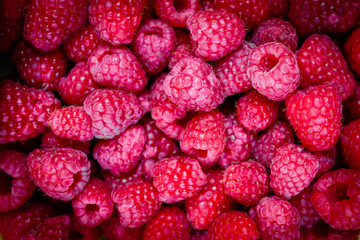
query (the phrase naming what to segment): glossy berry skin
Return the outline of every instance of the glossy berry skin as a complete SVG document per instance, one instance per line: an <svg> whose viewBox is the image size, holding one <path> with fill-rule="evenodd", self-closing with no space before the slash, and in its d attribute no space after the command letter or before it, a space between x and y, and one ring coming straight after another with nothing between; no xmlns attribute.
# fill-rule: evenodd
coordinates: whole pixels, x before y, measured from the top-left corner
<svg viewBox="0 0 360 240"><path fill-rule="evenodd" d="M336 86L330 83L317 86L312 86L304 90L298 90L286 100L286 115L297 136L300 140L302 145L311 151L317 151L328 150L334 147L340 136L342 111L341 97Z"/></svg>
<svg viewBox="0 0 360 240"><path fill-rule="evenodd" d="M162 204L162 202L157 199L157 191L155 187L150 183L146 182L138 182L136 183L129 183L113 191L111 195L113 201L119 214L121 224L125 227L139 227L145 224L150 221L150 219L154 217L159 210Z"/></svg>
<svg viewBox="0 0 360 240"><path fill-rule="evenodd" d="M359 136L360 122L360 118L359 120L355 120L349 123L348 125L344 126L341 136L340 141L341 151L343 156L343 160L345 164L351 168L356 169L360 169L360 150L359 146L360 146Z"/></svg>
<svg viewBox="0 0 360 240"><path fill-rule="evenodd" d="M89 180L90 176L90 162L87 157L83 152L69 148L57 148L53 149L36 149L30 153L27 159L28 163L28 168L29 174L34 182L41 190L54 199L59 199L65 201L69 201L82 191Z"/></svg>
<svg viewBox="0 0 360 240"><path fill-rule="evenodd" d="M124 227L120 222L119 218L115 213L110 219L104 222L101 226L102 233L106 236L107 239L112 240L142 240L143 236L143 227L135 228Z"/></svg>
<svg viewBox="0 0 360 240"><path fill-rule="evenodd" d="M345 55L352 69L358 74L360 74L360 62L359 58L360 54L360 29L359 27L354 30L353 31L350 36L348 36L344 45Z"/></svg>
<svg viewBox="0 0 360 240"><path fill-rule="evenodd" d="M255 223L245 212L239 211L230 211L225 213L224 213L217 218L211 226L206 234L206 239L211 240L231 239L246 240L254 240L259 239L259 232Z"/></svg>
<svg viewBox="0 0 360 240"><path fill-rule="evenodd" d="M211 61L218 60L230 52L238 48L243 42L246 32L244 22L235 14L224 10L206 11L200 10L189 18L186 24L187 29L190 31L190 35L193 51L197 57L199 57L207 61Z"/></svg>
<svg viewBox="0 0 360 240"><path fill-rule="evenodd" d="M173 157L167 158L161 160L154 165L152 173L154 177L153 184L157 188L158 192L158 199L166 203L172 203L180 201L193 196L197 194L201 189L206 182L206 175L202 170L198 160L189 157L183 156L177 156Z"/></svg>

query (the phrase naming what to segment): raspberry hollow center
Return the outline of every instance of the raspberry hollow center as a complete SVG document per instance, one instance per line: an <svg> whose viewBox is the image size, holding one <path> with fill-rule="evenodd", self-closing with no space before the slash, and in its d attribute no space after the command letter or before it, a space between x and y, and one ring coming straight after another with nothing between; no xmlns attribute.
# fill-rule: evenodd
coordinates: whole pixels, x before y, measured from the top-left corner
<svg viewBox="0 0 360 240"><path fill-rule="evenodd" d="M263 70L268 72L269 71L272 69L278 64L279 60L273 55L267 55L265 56L261 59L260 66Z"/></svg>
<svg viewBox="0 0 360 240"><path fill-rule="evenodd" d="M0 195L5 195L11 192L12 182L12 177L3 171L0 170Z"/></svg>
<svg viewBox="0 0 360 240"><path fill-rule="evenodd" d="M99 206L96 204L87 204L85 207L85 209L86 213L90 214L95 213L99 211Z"/></svg>
<svg viewBox="0 0 360 240"><path fill-rule="evenodd" d="M342 184L336 184L329 187L329 192L332 199L336 202L344 200L346 200L350 199L348 195L347 196L347 191L348 185Z"/></svg>

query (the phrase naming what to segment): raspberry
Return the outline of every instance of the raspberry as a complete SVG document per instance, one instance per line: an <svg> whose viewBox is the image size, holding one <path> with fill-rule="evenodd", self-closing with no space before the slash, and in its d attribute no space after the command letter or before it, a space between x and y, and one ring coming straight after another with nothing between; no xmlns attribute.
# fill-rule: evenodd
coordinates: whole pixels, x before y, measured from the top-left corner
<svg viewBox="0 0 360 240"><path fill-rule="evenodd" d="M153 168L153 174L154 178L153 183L158 191L158 199L166 203L172 203L177 202L196 195L201 189L206 182L206 175L204 174L198 161L189 157L181 156L172 157L163 159L156 163Z"/></svg>
<svg viewBox="0 0 360 240"><path fill-rule="evenodd" d="M142 90L147 83L147 79L145 73L136 57L129 49L124 46L115 47L108 44L102 44L92 53L87 62L89 66L90 71L95 81L104 86L109 88L120 89L129 91L134 92L138 92Z"/></svg>
<svg viewBox="0 0 360 240"><path fill-rule="evenodd" d="M225 193L223 182L222 183L223 173L219 170L215 170L207 172L207 183L203 187L198 194L192 197L185 200L185 206L187 217L191 224L193 228L198 229L209 229L212 223L219 215L223 213L231 210L234 204L231 198L227 195Z"/></svg>
<svg viewBox="0 0 360 240"><path fill-rule="evenodd" d="M175 42L175 46L178 46L182 44L191 44L191 40L189 35L189 31L185 28L175 28L175 34L176 38Z"/></svg>
<svg viewBox="0 0 360 240"><path fill-rule="evenodd" d="M94 147L93 151L93 155L100 165L104 170L110 170L112 174L116 175L120 175L122 173L128 173L136 167L140 158L145 145L146 140L146 133L144 129L139 123L128 128L118 136L112 139L99 140Z"/></svg>
<svg viewBox="0 0 360 240"><path fill-rule="evenodd" d="M340 136L342 112L341 96L335 85L330 83L317 86L312 86L304 90L298 90L286 100L286 115L297 136L300 140L302 145L311 151L317 151L328 150L334 147Z"/></svg>
<svg viewBox="0 0 360 240"><path fill-rule="evenodd" d="M57 148L55 149L36 149L30 153L27 159L28 165L29 173L35 184L44 192L49 196L55 199L59 199L65 201L69 201L75 197L79 193L83 190L90 177L90 162L85 154L81 151L69 148Z"/></svg>
<svg viewBox="0 0 360 240"><path fill-rule="evenodd" d="M260 135L256 143L253 154L255 159L256 160L261 163L267 168L270 168L271 162L276 153L277 149L283 145L288 142L294 142L294 134L289 124L282 122L276 122L269 128L265 132Z"/></svg>
<svg viewBox="0 0 360 240"><path fill-rule="evenodd" d="M319 168L315 178L319 178L320 177L327 172L329 172L334 166L336 162L336 159L337 151L335 147L327 151L312 152L312 154L318 158L319 160Z"/></svg>
<svg viewBox="0 0 360 240"><path fill-rule="evenodd" d="M138 120L143 116L143 110L137 97L131 93L113 89L96 89L88 95L84 102L84 108L86 112L92 118L92 130L95 137L99 139L107 138L110 139L124 131L127 127L138 122Z"/></svg>
<svg viewBox="0 0 360 240"><path fill-rule="evenodd" d="M89 15L89 20L91 24L95 26L97 32L102 39L114 45L127 44L131 43L134 33L138 27L141 21L144 8L141 1L117 0L90 0L89 9L88 7Z"/></svg>
<svg viewBox="0 0 360 240"><path fill-rule="evenodd" d="M81 238L85 240L98 240L101 234L100 231L100 229L95 227L93 228L88 227L80 225L77 221L73 215L71 216L71 220L69 228L69 239L73 240L77 239L77 237L81 239Z"/></svg>
<svg viewBox="0 0 360 240"><path fill-rule="evenodd" d="M292 51L296 50L298 43L298 37L296 33L296 29L288 22L282 19L278 18L273 18L266 20L257 26L254 31L251 39L256 45L260 45L271 42L279 42L283 44L287 47Z"/></svg>
<svg viewBox="0 0 360 240"><path fill-rule="evenodd" d="M190 33L191 42L193 50L196 56L202 58L207 61L211 61L218 60L230 52L238 48L243 42L246 32L244 23L236 14L223 10L206 11L200 10L189 18L186 24L186 26Z"/></svg>
<svg viewBox="0 0 360 240"><path fill-rule="evenodd" d="M171 53L169 60L169 61L168 67L171 71L174 67L182 58L187 57L192 57L194 56L191 45L187 43L183 43L176 46L176 47Z"/></svg>
<svg viewBox="0 0 360 240"><path fill-rule="evenodd" d="M137 56L147 74L154 75L161 72L167 65L171 52L175 45L175 32L171 25L167 23L157 19L149 19L140 27L132 43L132 48L134 52Z"/></svg>
<svg viewBox="0 0 360 240"><path fill-rule="evenodd" d="M342 55L340 51L331 38L325 35L319 35L315 34L308 37L297 52L297 60L301 76L300 84L303 89L313 85L319 85L326 82L332 82L337 85L342 96L342 101L346 100L353 94L356 84L354 77L348 68L348 64Z"/></svg>
<svg viewBox="0 0 360 240"><path fill-rule="evenodd" d="M216 77L210 64L207 63L200 58L192 57L185 57L176 64L169 74L165 78L163 85L164 90L172 102L181 107L189 110L202 111L210 111L223 102L224 99L221 87L220 82Z"/></svg>
<svg viewBox="0 0 360 240"><path fill-rule="evenodd" d="M248 77L251 81L252 86L262 94L274 101L280 101L284 100L293 92L297 89L300 83L300 75L299 68L297 64L295 56L291 50L287 48L283 43L271 42L259 46L252 51L249 56L247 72Z"/></svg>
<svg viewBox="0 0 360 240"><path fill-rule="evenodd" d="M23 153L13 150L2 150L0 153L0 180L1 184L0 195L0 212L6 212L11 210L16 209L23 205L32 195L35 192L36 188L33 182L29 178L28 174L26 170L26 161L27 155Z"/></svg>
<svg viewBox="0 0 360 240"><path fill-rule="evenodd" d="M88 2L85 0L49 0L35 0L30 2L30 4L26 14L23 35L24 39L30 42L36 48L45 52L54 50L60 46L64 40L66 40L83 25L87 17L87 12Z"/></svg>
<svg viewBox="0 0 360 240"><path fill-rule="evenodd" d="M200 10L200 0L178 0L174 1L170 0L154 0L154 8L155 12L160 19L170 24L174 27L178 27L180 28L185 27L187 19L192 15Z"/></svg>
<svg viewBox="0 0 360 240"><path fill-rule="evenodd" d="M256 90L251 90L240 97L237 104L237 108L236 112L237 114L237 118L240 124L244 126L247 130L251 131L255 131L257 132L265 129L274 123L275 123L278 117L279 107L280 109L279 103L271 100L257 92Z"/></svg>
<svg viewBox="0 0 360 240"><path fill-rule="evenodd" d="M280 18L282 19L286 18L288 11L289 5L289 1L287 0L271 0L273 1L269 1L270 6L271 10L271 16L276 18Z"/></svg>
<svg viewBox="0 0 360 240"><path fill-rule="evenodd" d="M57 90L60 95L62 100L66 103L70 105L77 105L82 106L85 99L92 91L101 87L97 82L95 82L90 72L89 67L85 62L78 62L71 70L68 75L60 79L57 88Z"/></svg>
<svg viewBox="0 0 360 240"><path fill-rule="evenodd" d="M270 168L271 173L270 176L270 186L274 193L284 198L285 199L289 199L294 196L298 195L301 191L307 187L314 178L318 170L319 166L319 160L317 157L306 151L304 149L301 145L297 145L293 143L289 142L278 148L278 149L272 161Z"/></svg>
<svg viewBox="0 0 360 240"><path fill-rule="evenodd" d="M344 45L345 55L351 67L354 71L360 75L360 57L359 59L360 53L360 27L358 27L348 36Z"/></svg>
<svg viewBox="0 0 360 240"><path fill-rule="evenodd" d="M161 209L156 215L145 227L143 240L154 240L158 239L177 240L186 240L190 238L190 234L191 226L189 222L186 217L186 214L177 207L172 207L166 206Z"/></svg>
<svg viewBox="0 0 360 240"><path fill-rule="evenodd" d="M360 138L359 140L360 132L360 119L359 119L349 123L348 125L344 126L341 136L340 142L341 150L343 158L344 163L351 168L358 169L360 169Z"/></svg>
<svg viewBox="0 0 360 240"><path fill-rule="evenodd" d="M264 197L268 194L269 190L269 175L263 165L257 162L253 161L247 161L231 166L225 169L223 180L225 191L229 196L233 197L236 201L245 206L251 206L256 204Z"/></svg>
<svg viewBox="0 0 360 240"><path fill-rule="evenodd" d="M251 89L252 87L250 79L248 77L247 72L249 55L252 49L256 48L256 45L248 42L244 41L242 45L236 50L222 58L214 63L214 71L217 78L219 79L222 86L225 97L233 95L239 93L245 92Z"/></svg>
<svg viewBox="0 0 360 240"><path fill-rule="evenodd" d="M60 101L54 97L53 93L25 86L10 80L5 80L0 82L0 127L0 145L8 142L23 141L35 137L43 132L47 125L47 120L50 115L56 108L60 108Z"/></svg>
<svg viewBox="0 0 360 240"><path fill-rule="evenodd" d="M214 0L200 0L201 6L201 10L207 11L210 10L214 10L215 6L214 4Z"/></svg>
<svg viewBox="0 0 360 240"><path fill-rule="evenodd" d="M123 227L120 222L119 218L117 215L113 215L110 219L104 222L101 226L102 231L103 233L106 237L106 239L113 240L142 240L143 238L143 227L135 228L131 228Z"/></svg>
<svg viewBox="0 0 360 240"><path fill-rule="evenodd" d="M360 192L359 188L360 184L359 178L360 174L360 170L344 169L340 169L325 174L314 183L311 199L314 208L321 217L333 228L341 230L354 230L360 228L360 223L358 220L360 216L360 211L359 207L360 203Z"/></svg>
<svg viewBox="0 0 360 240"><path fill-rule="evenodd" d="M150 219L154 217L159 210L162 204L157 198L157 191L155 187L151 184L146 182L140 182L136 183L129 183L113 191L111 195L113 201L116 205L119 215L121 224L125 227L139 227L150 221Z"/></svg>
<svg viewBox="0 0 360 240"><path fill-rule="evenodd" d="M264 240L271 239L300 239L300 217L297 209L293 206L287 201L275 196L270 197L265 197L256 205L255 212L255 222L257 226L260 233L260 239Z"/></svg>
<svg viewBox="0 0 360 240"><path fill-rule="evenodd" d="M129 173L122 173L119 175L114 175L107 171L103 171L102 174L102 176L106 184L111 191L114 190L115 190L121 186L123 186L130 182L140 182L144 181L144 179L142 175L138 172L136 168Z"/></svg>
<svg viewBox="0 0 360 240"><path fill-rule="evenodd" d="M211 240L231 239L246 240L254 240L259 239L259 232L254 222L245 212L239 211L231 211L222 214L217 218L211 226L206 234L206 239Z"/></svg>
<svg viewBox="0 0 360 240"><path fill-rule="evenodd" d="M355 120L360 118L360 82L357 82L357 86L355 88L354 94L347 100L344 103L343 101L344 111L345 109L344 114L349 113L350 116L349 117L350 119Z"/></svg>
<svg viewBox="0 0 360 240"><path fill-rule="evenodd" d="M65 50L68 58L74 62L87 61L88 57L90 57L91 53L95 50L102 41L102 39L97 35L95 27L87 22L83 26L67 40L63 44Z"/></svg>

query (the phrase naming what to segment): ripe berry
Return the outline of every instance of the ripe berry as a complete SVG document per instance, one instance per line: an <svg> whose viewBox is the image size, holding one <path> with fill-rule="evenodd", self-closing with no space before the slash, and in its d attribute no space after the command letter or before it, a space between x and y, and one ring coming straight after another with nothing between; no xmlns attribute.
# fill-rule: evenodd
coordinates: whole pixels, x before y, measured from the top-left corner
<svg viewBox="0 0 360 240"><path fill-rule="evenodd" d="M356 73L360 74L360 62L359 58L360 52L360 29L358 26L351 34L347 39L344 45L345 55L351 67Z"/></svg>
<svg viewBox="0 0 360 240"><path fill-rule="evenodd" d="M359 139L360 133L360 119L350 122L348 125L344 126L341 136L340 142L341 150L343 158L344 163L351 168L358 169L360 169L360 137Z"/></svg>

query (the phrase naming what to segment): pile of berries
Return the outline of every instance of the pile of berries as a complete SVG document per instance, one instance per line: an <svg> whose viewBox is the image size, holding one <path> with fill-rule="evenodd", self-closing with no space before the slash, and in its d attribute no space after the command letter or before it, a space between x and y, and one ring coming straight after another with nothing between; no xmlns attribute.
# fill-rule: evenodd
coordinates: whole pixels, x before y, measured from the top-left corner
<svg viewBox="0 0 360 240"><path fill-rule="evenodd" d="M16 0L0 0L0 57L9 67L0 73L0 240L53 240L57 239L110 240L221 240L360 239L360 2L355 0Z"/></svg>

